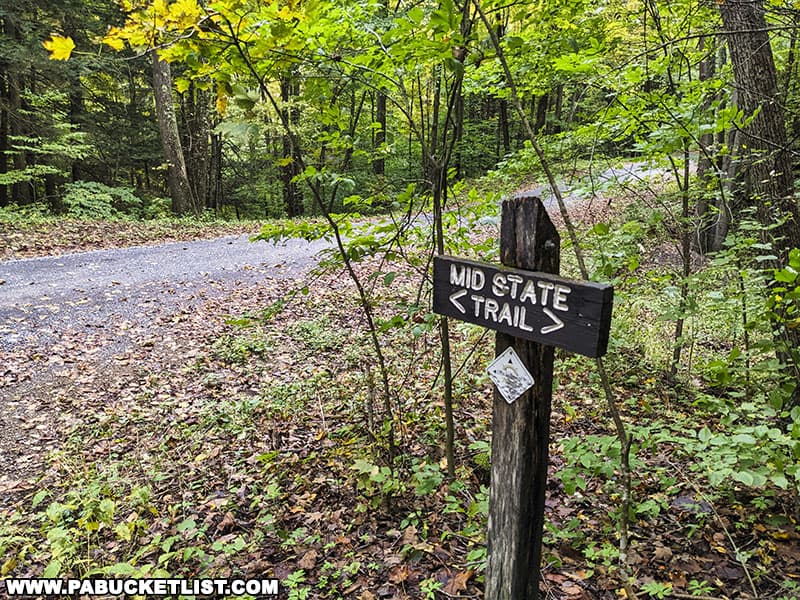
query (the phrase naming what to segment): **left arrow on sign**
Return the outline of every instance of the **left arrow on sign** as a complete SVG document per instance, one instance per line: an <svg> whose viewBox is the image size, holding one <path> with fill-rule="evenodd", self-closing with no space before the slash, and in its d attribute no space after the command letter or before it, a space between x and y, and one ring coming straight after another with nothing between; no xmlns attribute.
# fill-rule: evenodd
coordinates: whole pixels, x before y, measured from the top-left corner
<svg viewBox="0 0 800 600"><path fill-rule="evenodd" d="M450 302L463 314L466 314L466 310L462 304L458 302L458 299L466 295L468 290L460 290L452 294L449 297Z"/></svg>
<svg viewBox="0 0 800 600"><path fill-rule="evenodd" d="M544 335L551 333L560 329L564 327L563 321L558 318L549 308L543 308L543 312L549 317L553 320L553 324L541 328L540 332Z"/></svg>

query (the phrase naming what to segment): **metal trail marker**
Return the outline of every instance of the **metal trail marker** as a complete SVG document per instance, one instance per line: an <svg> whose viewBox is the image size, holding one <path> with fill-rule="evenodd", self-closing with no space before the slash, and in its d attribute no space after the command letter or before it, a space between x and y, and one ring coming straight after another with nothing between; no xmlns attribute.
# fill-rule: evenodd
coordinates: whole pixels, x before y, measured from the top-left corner
<svg viewBox="0 0 800 600"><path fill-rule="evenodd" d="M493 401L492 456L488 531L488 554L485 598L492 600L536 600L538 595L548 458L554 346L593 357L604 355L607 349L613 299L613 287L605 285L564 279L557 276L560 260L560 238L539 197L519 196L503 202L501 228L501 261L504 267L449 257L436 257L434 261L434 312L496 330L496 357L512 348L533 380L533 385L509 402L496 387ZM512 360L510 367L517 375L520 371Z"/></svg>

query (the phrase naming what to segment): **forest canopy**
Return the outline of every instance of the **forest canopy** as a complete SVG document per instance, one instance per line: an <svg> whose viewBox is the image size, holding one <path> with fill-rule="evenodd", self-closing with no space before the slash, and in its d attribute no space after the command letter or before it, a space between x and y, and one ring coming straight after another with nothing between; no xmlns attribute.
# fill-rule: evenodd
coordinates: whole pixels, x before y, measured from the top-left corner
<svg viewBox="0 0 800 600"><path fill-rule="evenodd" d="M395 194L410 182L430 182L446 158L448 177L472 177L525 155L526 130L514 107L519 102L552 159L567 166L608 156L677 160L686 152L697 169L691 184L699 243L719 250L730 220L742 209L767 203L752 200L765 194L784 196L792 192L792 145L797 128L796 11L791 4L747 2L588 2L484 3L456 3L179 1L71 1L56 3L28 0L3 7L3 124L0 139L0 206L45 203L52 212L69 211L63 200L70 187L87 180L129 190L154 212L165 208L154 199L168 196L172 212L254 216L293 216L320 212L304 182L311 178L336 186L335 207L356 190L375 200ZM797 216L796 203L778 204L779 212ZM505 73L491 37L499 43L510 73ZM782 216L763 213L764 221ZM762 190L765 179L776 184Z"/></svg>

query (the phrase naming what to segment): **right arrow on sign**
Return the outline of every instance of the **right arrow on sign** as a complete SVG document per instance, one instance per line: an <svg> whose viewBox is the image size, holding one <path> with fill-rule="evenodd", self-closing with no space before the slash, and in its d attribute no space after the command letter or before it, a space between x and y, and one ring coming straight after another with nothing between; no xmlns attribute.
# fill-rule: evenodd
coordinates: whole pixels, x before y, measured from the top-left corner
<svg viewBox="0 0 800 600"><path fill-rule="evenodd" d="M549 317L553 320L554 324L546 326L541 328L540 332L544 335L551 333L560 329L564 327L563 321L556 316L549 308L543 308L543 312Z"/></svg>

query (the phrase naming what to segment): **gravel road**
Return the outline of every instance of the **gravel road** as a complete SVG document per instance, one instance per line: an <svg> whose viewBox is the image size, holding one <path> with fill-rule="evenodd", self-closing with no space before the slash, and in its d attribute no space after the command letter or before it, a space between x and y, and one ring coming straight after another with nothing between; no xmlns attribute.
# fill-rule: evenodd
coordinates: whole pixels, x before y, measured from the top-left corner
<svg viewBox="0 0 800 600"><path fill-rule="evenodd" d="M136 377L136 369L171 368L162 362L192 351L182 330L205 331L206 307L224 305L229 297L256 289L279 290L278 279L300 279L316 262L316 255L327 244L293 239L277 245L265 242L250 242L247 235L216 239L77 253L58 256L0 262L0 505L20 500L18 494L34 488L34 480L44 471L44 457L59 446L61 437L86 410L92 396L104 401L106 389ZM234 316L241 307L230 306ZM277 299L266 293L266 301Z"/></svg>
<svg viewBox="0 0 800 600"><path fill-rule="evenodd" d="M103 327L122 321L138 322L149 313L145 308L157 302L162 310L192 302L194 298L220 290L222 283L233 281L256 281L267 275L277 278L294 277L314 263L316 253L325 247L325 243L290 240L278 245L265 242L250 242L247 235L225 238L69 254L60 256L0 262L0 350L10 350L20 345L39 344L54 341L66 329Z"/></svg>

